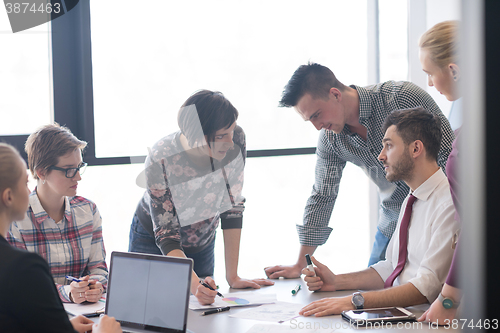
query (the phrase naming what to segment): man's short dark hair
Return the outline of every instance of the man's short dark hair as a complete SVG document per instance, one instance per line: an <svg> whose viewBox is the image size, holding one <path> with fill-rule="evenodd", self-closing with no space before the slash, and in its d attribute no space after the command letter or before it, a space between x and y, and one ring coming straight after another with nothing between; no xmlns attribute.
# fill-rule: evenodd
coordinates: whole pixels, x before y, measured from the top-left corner
<svg viewBox="0 0 500 333"><path fill-rule="evenodd" d="M441 119L436 115L428 111L421 107L410 109L392 111L387 117L383 125L383 132L385 133L390 126L394 125L398 134L402 139L405 145L407 145L419 139L423 144L427 152L427 157L432 160L437 160L438 154L440 148L442 136L441 125Z"/></svg>
<svg viewBox="0 0 500 333"><path fill-rule="evenodd" d="M338 81L333 72L328 68L319 64L310 62L306 65L301 65L294 73L284 89L281 100L278 105L281 107L291 107L296 106L299 100L308 92L314 98L328 99L328 95L331 88L334 87L342 91L346 89L345 85Z"/></svg>

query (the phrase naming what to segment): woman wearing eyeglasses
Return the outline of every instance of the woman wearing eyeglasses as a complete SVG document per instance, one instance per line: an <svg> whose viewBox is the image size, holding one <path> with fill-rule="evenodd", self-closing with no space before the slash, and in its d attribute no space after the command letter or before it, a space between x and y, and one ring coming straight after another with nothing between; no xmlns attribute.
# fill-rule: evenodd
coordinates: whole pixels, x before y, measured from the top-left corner
<svg viewBox="0 0 500 333"><path fill-rule="evenodd" d="M87 143L78 139L66 128L56 124L43 126L28 137L25 147L28 157L29 168L37 183L35 190L30 194L28 211L23 220L14 222L11 226L8 241L14 246L39 254L48 262L60 297L63 302L81 303L85 301L98 302L106 286L108 273L102 236L101 217L95 204L87 199L76 195L79 181L86 165L82 160L82 152ZM81 281L69 281L65 276L72 276Z"/></svg>

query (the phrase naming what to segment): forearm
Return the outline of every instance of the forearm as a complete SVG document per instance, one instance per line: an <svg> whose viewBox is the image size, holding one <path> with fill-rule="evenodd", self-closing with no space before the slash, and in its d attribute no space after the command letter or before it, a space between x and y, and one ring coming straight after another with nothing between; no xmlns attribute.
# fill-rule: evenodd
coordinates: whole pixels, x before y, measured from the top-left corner
<svg viewBox="0 0 500 333"><path fill-rule="evenodd" d="M239 257L240 242L241 236L241 229L224 229L223 231L224 243L225 261L226 275L226 279L230 285L232 281L237 278L238 274L237 273Z"/></svg>
<svg viewBox="0 0 500 333"><path fill-rule="evenodd" d="M415 305L428 303L427 298L423 295L420 292L412 283L407 283L403 285L381 290L367 292L362 294L365 300L364 308L373 308L391 306L405 307Z"/></svg>
<svg viewBox="0 0 500 333"><path fill-rule="evenodd" d="M193 269L192 273L191 282L191 292L192 294L196 294L196 291L199 284L199 278ZM187 258L185 254L182 250L176 249L175 249L167 253L166 255L169 256L183 258Z"/></svg>
<svg viewBox="0 0 500 333"><path fill-rule="evenodd" d="M317 246L309 246L301 245L300 249L299 254L296 265L300 267L301 269L307 266L307 263L304 255L309 254L311 257L317 248Z"/></svg>
<svg viewBox="0 0 500 333"><path fill-rule="evenodd" d="M380 289L384 287L384 282L378 273L372 268L368 268L362 271L344 274L339 274L335 276L335 290L352 290L356 289L367 290L373 290Z"/></svg>
<svg viewBox="0 0 500 333"><path fill-rule="evenodd" d="M451 298L453 301L458 302L460 301L462 294L461 296L461 291L460 289L449 285L445 283L442 289L441 294L445 297Z"/></svg>

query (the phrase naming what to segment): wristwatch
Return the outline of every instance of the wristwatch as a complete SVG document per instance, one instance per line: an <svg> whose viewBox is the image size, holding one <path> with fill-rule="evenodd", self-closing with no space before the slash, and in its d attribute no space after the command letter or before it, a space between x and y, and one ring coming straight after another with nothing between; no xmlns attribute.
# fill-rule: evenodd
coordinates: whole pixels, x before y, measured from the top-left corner
<svg viewBox="0 0 500 333"><path fill-rule="evenodd" d="M460 304L460 302L456 302L452 300L452 299L448 297L444 297L440 292L438 298L438 300L443 303L442 304L445 309L458 308L458 307Z"/></svg>
<svg viewBox="0 0 500 333"><path fill-rule="evenodd" d="M363 309L364 305L364 298L360 292L353 293L351 301L353 305L356 309Z"/></svg>

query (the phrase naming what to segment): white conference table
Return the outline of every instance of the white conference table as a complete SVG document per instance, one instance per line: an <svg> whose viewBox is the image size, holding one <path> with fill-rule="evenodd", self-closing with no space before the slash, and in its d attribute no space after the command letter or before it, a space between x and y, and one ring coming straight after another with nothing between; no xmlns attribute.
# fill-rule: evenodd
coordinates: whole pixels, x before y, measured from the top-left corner
<svg viewBox="0 0 500 333"><path fill-rule="evenodd" d="M249 307L233 307L228 311L205 316L200 315L202 311L198 310L189 310L187 328L196 333L245 333L256 324L273 324L269 322L254 320L233 318L229 315L249 309ZM307 288L305 282L300 278L295 279L273 280L276 285L262 288L258 292L263 293L275 294L278 301L302 304L306 305L313 301L326 297L340 297L352 294L355 291L319 292L310 292ZM349 327L349 323L342 319L340 315L320 317L305 317L301 316L290 321L284 322L279 326L288 326L290 332L305 332L306 328L322 327L321 332L338 332L355 331L358 329ZM406 323L405 331L431 332L442 331L451 332L455 331L450 328L440 327L430 327L428 323ZM428 304L415 307L406 308L418 317L428 308ZM379 332L392 332L397 328L395 323L392 328L368 328ZM302 288L294 297L291 292L297 284L301 284ZM229 292L241 292L241 289L222 289L218 290L223 294Z"/></svg>

